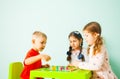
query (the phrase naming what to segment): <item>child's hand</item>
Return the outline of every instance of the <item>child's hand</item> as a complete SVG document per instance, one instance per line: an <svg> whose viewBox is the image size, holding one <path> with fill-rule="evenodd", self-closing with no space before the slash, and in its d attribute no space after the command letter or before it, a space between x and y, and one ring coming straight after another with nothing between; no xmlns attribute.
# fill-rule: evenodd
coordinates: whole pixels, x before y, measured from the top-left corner
<svg viewBox="0 0 120 79"><path fill-rule="evenodd" d="M49 68L51 66L48 64L46 64L41 67L45 68Z"/></svg>
<svg viewBox="0 0 120 79"><path fill-rule="evenodd" d="M68 64L68 66L74 66L72 64Z"/></svg>
<svg viewBox="0 0 120 79"><path fill-rule="evenodd" d="M68 70L71 71L73 71L79 69L78 67L72 66L68 66Z"/></svg>
<svg viewBox="0 0 120 79"><path fill-rule="evenodd" d="M52 58L50 56L43 54L41 54L42 59L46 61L48 61Z"/></svg>

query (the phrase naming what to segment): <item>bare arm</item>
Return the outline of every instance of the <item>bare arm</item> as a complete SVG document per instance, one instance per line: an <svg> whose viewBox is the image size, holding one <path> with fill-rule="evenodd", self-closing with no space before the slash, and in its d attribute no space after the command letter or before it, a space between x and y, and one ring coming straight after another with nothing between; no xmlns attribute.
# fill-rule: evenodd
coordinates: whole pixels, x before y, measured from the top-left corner
<svg viewBox="0 0 120 79"><path fill-rule="evenodd" d="M42 59L41 55L37 55L37 56L30 57L26 59L25 60L25 64L28 65L35 63L35 62L40 60L41 59Z"/></svg>
<svg viewBox="0 0 120 79"><path fill-rule="evenodd" d="M51 59L50 56L44 54L40 54L32 57L28 57L30 58L25 59L25 64L28 65L35 63L37 61L42 60L49 61Z"/></svg>

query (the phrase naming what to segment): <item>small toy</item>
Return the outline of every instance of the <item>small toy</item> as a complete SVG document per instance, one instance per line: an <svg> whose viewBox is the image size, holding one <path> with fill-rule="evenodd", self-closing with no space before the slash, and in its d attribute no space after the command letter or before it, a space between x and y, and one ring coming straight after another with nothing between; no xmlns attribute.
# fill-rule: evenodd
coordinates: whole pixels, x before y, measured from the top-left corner
<svg viewBox="0 0 120 79"><path fill-rule="evenodd" d="M79 69L73 66L52 66L49 68L53 71L73 71Z"/></svg>

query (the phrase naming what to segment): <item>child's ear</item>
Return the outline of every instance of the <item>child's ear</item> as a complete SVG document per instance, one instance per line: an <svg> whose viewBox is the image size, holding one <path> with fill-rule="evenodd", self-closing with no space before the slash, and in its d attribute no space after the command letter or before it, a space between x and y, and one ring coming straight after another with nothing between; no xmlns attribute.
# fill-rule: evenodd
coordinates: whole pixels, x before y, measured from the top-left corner
<svg viewBox="0 0 120 79"><path fill-rule="evenodd" d="M32 44L36 43L35 42L35 39L32 39Z"/></svg>
<svg viewBox="0 0 120 79"><path fill-rule="evenodd" d="M96 38L97 37L100 35L97 33L94 34Z"/></svg>

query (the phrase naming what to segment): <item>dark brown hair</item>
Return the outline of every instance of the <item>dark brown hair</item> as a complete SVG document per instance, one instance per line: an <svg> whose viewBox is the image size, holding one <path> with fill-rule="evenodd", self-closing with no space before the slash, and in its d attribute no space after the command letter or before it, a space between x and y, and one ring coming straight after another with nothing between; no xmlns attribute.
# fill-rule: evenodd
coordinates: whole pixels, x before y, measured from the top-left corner
<svg viewBox="0 0 120 79"><path fill-rule="evenodd" d="M80 40L81 38L82 41L80 47L80 55L82 51L83 41L83 40L82 36L79 31L74 31L70 33L68 37L69 39L72 35L73 36L77 39ZM69 50L68 52L67 50L67 56L68 54L67 58L67 61L71 62L69 61L71 61L71 57L72 47L70 45ZM82 59L84 62L84 57Z"/></svg>

